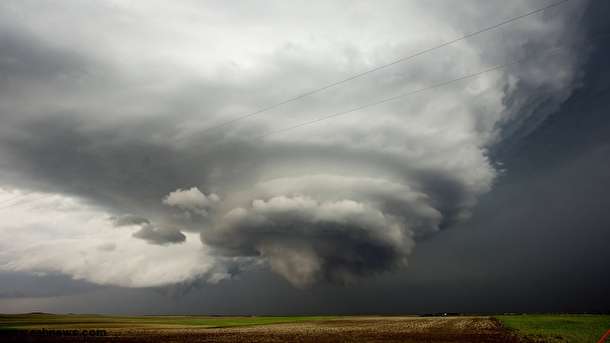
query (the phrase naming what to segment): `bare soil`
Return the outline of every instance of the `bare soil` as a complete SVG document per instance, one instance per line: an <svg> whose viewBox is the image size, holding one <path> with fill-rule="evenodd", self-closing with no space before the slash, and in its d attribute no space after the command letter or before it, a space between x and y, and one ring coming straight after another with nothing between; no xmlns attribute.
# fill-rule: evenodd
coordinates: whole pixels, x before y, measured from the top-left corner
<svg viewBox="0 0 610 343"><path fill-rule="evenodd" d="M1 337L3 342L171 342L300 342L428 342L432 343L449 342L505 342L516 343L520 340L500 324L497 320L487 317L346 317L339 319L289 324L279 324L224 328L184 328L132 329L108 329L106 337L54 337L22 335Z"/></svg>

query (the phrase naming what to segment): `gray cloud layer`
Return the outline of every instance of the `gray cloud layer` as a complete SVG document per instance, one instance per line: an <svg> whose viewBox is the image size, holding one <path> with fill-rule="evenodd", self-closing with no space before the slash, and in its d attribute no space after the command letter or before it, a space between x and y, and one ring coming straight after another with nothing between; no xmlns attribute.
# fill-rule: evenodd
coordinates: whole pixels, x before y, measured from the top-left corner
<svg viewBox="0 0 610 343"><path fill-rule="evenodd" d="M199 236L207 252L201 264L213 266L215 280L236 264L244 268L264 263L295 285L306 286L318 281L343 282L404 267L416 241L467 218L478 197L491 189L498 172L488 158L488 150L509 136L534 129L578 87L580 66L586 57L588 44L578 26L568 20L580 16L586 3L578 1L412 61L227 127L198 135L204 129L315 87L541 6L542 2L515 1L500 5L477 1L460 4L395 3L380 7L367 2L352 4L348 12L340 2L288 7L277 2L246 12L242 6L183 2L127 5L122 2L35 4L26 1L1 4L0 52L1 180L6 187L29 189L75 196L112 214L115 226L136 228L133 236L161 246L184 242L190 232ZM458 84L259 141L252 137L330 113L525 57L529 58L507 69ZM25 271L41 267L18 263L25 253L17 252L5 258ZM548 49L559 44L574 48L549 55ZM207 273L188 264L179 281L190 272ZM112 283L134 285L110 277ZM542 106L547 111L531 111Z"/></svg>

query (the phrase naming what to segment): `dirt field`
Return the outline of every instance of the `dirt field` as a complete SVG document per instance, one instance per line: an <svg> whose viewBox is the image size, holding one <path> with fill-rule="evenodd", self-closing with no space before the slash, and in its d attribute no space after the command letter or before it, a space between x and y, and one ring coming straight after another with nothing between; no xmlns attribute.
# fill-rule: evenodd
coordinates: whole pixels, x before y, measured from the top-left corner
<svg viewBox="0 0 610 343"><path fill-rule="evenodd" d="M520 342L517 338L501 326L495 319L484 317L345 317L337 319L307 322L220 328L139 328L135 329L125 328L108 328L106 336L102 337L54 337L23 335L18 336L3 334L2 341L9 342L208 342L407 342Z"/></svg>

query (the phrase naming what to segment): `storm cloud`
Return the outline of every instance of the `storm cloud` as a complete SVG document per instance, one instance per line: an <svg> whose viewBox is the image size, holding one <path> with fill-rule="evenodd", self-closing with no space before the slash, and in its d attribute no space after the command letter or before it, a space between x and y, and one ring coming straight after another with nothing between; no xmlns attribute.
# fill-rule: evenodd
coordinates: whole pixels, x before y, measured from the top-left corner
<svg viewBox="0 0 610 343"><path fill-rule="evenodd" d="M319 282L345 283L405 267L416 242L468 219L480 196L491 189L502 168L492 162L488 152L507 139L526 135L547 119L580 85L582 67L592 45L579 23L588 2L574 0L511 24L274 109L222 127L226 121L324 85L548 4L542 1L513 1L501 4L482 1L450 2L341 3L287 4L271 2L264 5L185 2L6 2L0 5L0 144L2 199L21 197L27 190L77 203L68 209L50 204L45 213L24 205L3 209L3 234L34 223L40 228L13 240L11 249L0 254L0 269L25 272L58 272L97 283L136 287L176 283L201 278L214 281L232 276L236 270L266 266L300 288ZM297 129L260 137L309 120L509 63L506 67L473 78ZM52 229L46 219L57 211L68 229ZM89 249L73 248L69 242L79 242L86 231L88 246L115 248ZM69 215L84 211L88 216L79 227ZM16 213L35 217L29 224L16 220Z"/></svg>

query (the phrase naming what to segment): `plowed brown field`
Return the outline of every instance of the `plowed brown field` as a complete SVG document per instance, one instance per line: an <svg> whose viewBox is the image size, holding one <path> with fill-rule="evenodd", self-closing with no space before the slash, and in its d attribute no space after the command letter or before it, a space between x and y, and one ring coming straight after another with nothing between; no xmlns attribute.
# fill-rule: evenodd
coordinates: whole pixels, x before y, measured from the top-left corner
<svg viewBox="0 0 610 343"><path fill-rule="evenodd" d="M446 342L519 342L518 338L505 329L494 319L486 317L346 317L338 319L288 324L278 324L222 328L158 328L134 329L124 328L107 330L107 337L49 337L24 335L11 337L4 336L2 341L9 342L154 342L298 342Z"/></svg>

